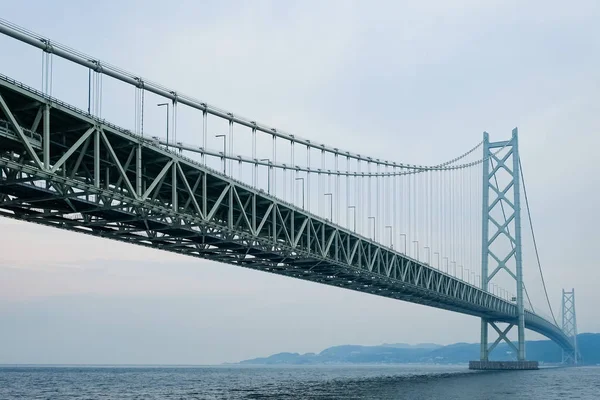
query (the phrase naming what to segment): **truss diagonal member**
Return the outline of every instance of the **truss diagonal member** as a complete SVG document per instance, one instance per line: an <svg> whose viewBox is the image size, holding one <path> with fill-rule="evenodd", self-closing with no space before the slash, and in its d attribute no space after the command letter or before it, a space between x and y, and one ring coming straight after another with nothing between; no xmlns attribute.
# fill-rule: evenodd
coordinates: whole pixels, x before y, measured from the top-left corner
<svg viewBox="0 0 600 400"><path fill-rule="evenodd" d="M277 232L282 231L283 231L286 239L286 243L290 243L292 242L286 224L286 219L283 218L280 208L276 206L275 208L276 218L278 218L281 224L282 229L281 229ZM244 211L242 208L242 212L244 215ZM249 223L248 219L246 218L247 222Z"/></svg>
<svg viewBox="0 0 600 400"><path fill-rule="evenodd" d="M516 243L516 241L509 233L507 228L508 226L512 221L515 217L515 212L508 217L504 223L504 224L500 225L493 217L489 216L489 220L493 222L496 226L498 229L496 232L488 242L488 246L491 245L500 234L505 234L511 241Z"/></svg>
<svg viewBox="0 0 600 400"><path fill-rule="evenodd" d="M192 189L192 193L196 193L196 191L198 188L202 180L202 176L200 173L194 184L191 188ZM187 211L188 208L191 202L191 198L188 198L185 203L182 210Z"/></svg>
<svg viewBox="0 0 600 400"><path fill-rule="evenodd" d="M513 171L505 164L506 160L513 154L513 148L509 148L511 149L505 154L501 160L493 153L490 153L491 161L495 160L497 164L493 168L493 169L489 175L489 178L492 178L497 172L500 168L504 168L510 175L513 175Z"/></svg>
<svg viewBox="0 0 600 400"><path fill-rule="evenodd" d="M258 236L262 230L263 227L271 215L272 210L274 206L274 203L271 203L268 207L259 225L256 230L256 236Z"/></svg>
<svg viewBox="0 0 600 400"><path fill-rule="evenodd" d="M194 208L200 217L200 218L204 219L204 217L199 205L195 197L195 193L194 192L190 186L188 181L180 165L177 161L176 165L178 173L179 171L180 176L185 188L189 195Z"/></svg>
<svg viewBox="0 0 600 400"><path fill-rule="evenodd" d="M246 223L248 228L252 234L253 235L255 235L252 225L246 211L246 209L253 197L249 197L245 204L242 202L238 192L235 186L233 188L234 197L235 199L238 203L240 207L241 213L240 211L240 216L243 217L243 218ZM239 222L239 217L237 223L236 221L236 226L238 226ZM254 194L250 195L254 197Z"/></svg>
<svg viewBox="0 0 600 400"><path fill-rule="evenodd" d="M140 199L137 193L133 187L123 168L106 135L102 128L100 128L100 134L105 145L119 172L122 177L126 185L128 190L133 198Z"/></svg>
<svg viewBox="0 0 600 400"><path fill-rule="evenodd" d="M376 259L377 260L380 250L380 248L376 246L375 251L371 256L371 260L369 261L368 268L369 271L372 272L375 264Z"/></svg>
<svg viewBox="0 0 600 400"><path fill-rule="evenodd" d="M84 143L77 159L74 166L72 167L71 172L69 176L72 180L75 177L87 152L87 150L91 141L91 137L88 137L88 138ZM88 174L89 177L92 174ZM90 171L85 171L88 172Z"/></svg>
<svg viewBox="0 0 600 400"><path fill-rule="evenodd" d="M319 238L320 236L317 232L317 230L321 230L316 228L315 229L315 224L313 219L309 219L309 235L311 231L312 233L312 237L311 244L313 243L312 242L316 243L316 247L315 249L317 253L322 253L322 245ZM309 250L311 249L311 245L309 244ZM320 224L322 228L322 226L324 225Z"/></svg>
<svg viewBox="0 0 600 400"><path fill-rule="evenodd" d="M347 261L349 265L351 265L353 261L360 244L360 240L356 240L348 257L348 259Z"/></svg>
<svg viewBox="0 0 600 400"><path fill-rule="evenodd" d="M309 219L308 217L304 217L304 219L300 227L296 233L295 232L295 237L292 248L293 247L295 248L298 244L305 230L308 223ZM255 235L257 234L256 232Z"/></svg>
<svg viewBox="0 0 600 400"><path fill-rule="evenodd" d="M505 258L505 259L501 261L492 251L489 251L489 255L493 257L495 261L499 264L498 265L493 272L489 276L487 281L491 281L494 276L498 273L500 269L504 269L505 270L515 279L516 279L516 275L509 269L506 267L506 263L515 253L515 249L513 248Z"/></svg>
<svg viewBox="0 0 600 400"><path fill-rule="evenodd" d="M338 233L337 229L332 232L325 245L325 250L324 248L323 255L325 256L327 255L332 244L335 238L338 234Z"/></svg>
<svg viewBox="0 0 600 400"><path fill-rule="evenodd" d="M518 350L516 346L508 339L507 335L514 325L515 324L509 324L505 330L501 331L495 323L491 322L489 322L489 323L497 333L499 335L498 337L492 346L488 349L488 353L491 353L499 343L503 340L511 347L516 354L518 354Z"/></svg>
<svg viewBox="0 0 600 400"><path fill-rule="evenodd" d="M505 201L514 211L515 207L514 204L506 197L506 193L513 187L515 181L511 181L505 188L501 193L498 188L491 184L489 186L497 195L496 199L490 204L489 208L490 210L494 208L494 207L498 202L502 200Z"/></svg>
<svg viewBox="0 0 600 400"><path fill-rule="evenodd" d="M75 142L51 168L50 172L55 173L73 154L91 135L95 131L96 127L92 126Z"/></svg>
<svg viewBox="0 0 600 400"><path fill-rule="evenodd" d="M39 126L39 124L41 121L43 114L44 107L43 105L39 107L35 118L30 129L31 132L35 132Z"/></svg>
<svg viewBox="0 0 600 400"><path fill-rule="evenodd" d="M128 171L135 154L136 154L137 150L137 148L133 146L124 165L123 166L124 171ZM120 175L115 186L118 187L121 183L123 181L123 177L121 176ZM137 170L136 173L137 175Z"/></svg>
<svg viewBox="0 0 600 400"><path fill-rule="evenodd" d="M171 159L170 161L166 163L162 170L160 172L155 178L151 184L147 189L142 196L142 200L146 200L148 197L153 191L171 167L173 165L174 161Z"/></svg>
<svg viewBox="0 0 600 400"><path fill-rule="evenodd" d="M216 212L221 205L224 198L228 193L232 186L231 184L227 184L217 199L211 210L206 218L207 220L211 220L214 216Z"/></svg>
<svg viewBox="0 0 600 400"><path fill-rule="evenodd" d="M10 110L4 99L0 93L0 107L8 119L13 128L17 133L25 147L26 151L36 164L39 169L44 170L44 166L28 139L23 130Z"/></svg>

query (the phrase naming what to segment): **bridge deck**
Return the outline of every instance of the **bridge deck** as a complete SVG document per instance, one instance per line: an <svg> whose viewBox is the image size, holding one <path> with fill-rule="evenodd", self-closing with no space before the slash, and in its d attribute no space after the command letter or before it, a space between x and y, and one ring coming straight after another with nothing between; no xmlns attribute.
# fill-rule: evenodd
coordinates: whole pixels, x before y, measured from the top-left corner
<svg viewBox="0 0 600 400"><path fill-rule="evenodd" d="M4 105L0 114L0 189L0 215L103 237L349 289L449 310L502 322L516 323L516 306L512 303L280 200L160 146L151 140L133 134L0 75L0 96ZM570 349L571 342L557 326L528 310L525 326L554 340L564 348Z"/></svg>

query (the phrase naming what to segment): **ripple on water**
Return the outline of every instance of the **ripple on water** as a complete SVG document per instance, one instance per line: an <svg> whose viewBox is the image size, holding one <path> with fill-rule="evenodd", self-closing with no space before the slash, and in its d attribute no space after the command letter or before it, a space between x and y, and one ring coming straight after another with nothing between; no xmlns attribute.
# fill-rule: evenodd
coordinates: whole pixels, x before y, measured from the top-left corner
<svg viewBox="0 0 600 400"><path fill-rule="evenodd" d="M355 399L369 398L386 399L437 399L450 400L467 398L497 400L509 398L563 399L567 398L589 400L600 398L600 367L564 368L551 368L532 371L475 372L466 370L466 366L290 366L276 367L230 366L177 368L171 367L160 368L64 367L0 367L0 399L86 399L91 400L113 398L126 399L280 399L303 398L334 399L338 398Z"/></svg>

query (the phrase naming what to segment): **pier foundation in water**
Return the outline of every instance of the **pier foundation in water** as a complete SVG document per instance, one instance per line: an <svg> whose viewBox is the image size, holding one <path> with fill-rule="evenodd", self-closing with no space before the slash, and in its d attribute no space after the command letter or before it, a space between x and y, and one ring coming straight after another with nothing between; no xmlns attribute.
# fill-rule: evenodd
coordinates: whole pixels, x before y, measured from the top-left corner
<svg viewBox="0 0 600 400"><path fill-rule="evenodd" d="M469 369L472 370L539 370L539 365L538 361L469 361Z"/></svg>

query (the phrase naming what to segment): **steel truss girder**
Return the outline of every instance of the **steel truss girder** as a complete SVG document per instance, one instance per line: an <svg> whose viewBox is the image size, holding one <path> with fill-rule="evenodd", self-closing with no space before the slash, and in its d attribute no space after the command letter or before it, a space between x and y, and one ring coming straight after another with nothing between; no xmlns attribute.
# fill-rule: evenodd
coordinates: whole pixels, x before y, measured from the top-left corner
<svg viewBox="0 0 600 400"><path fill-rule="evenodd" d="M78 111L0 79L0 95L7 91L46 107L53 119L69 122L80 130L66 129L50 133L48 168L43 168L31 159L15 158L13 149L20 141L0 137L0 196L0 215L140 245L274 273L482 317L492 321L516 323L517 310L514 304L397 252L272 197L137 136ZM561 331L536 314L527 311L525 319L529 327L567 346ZM88 138L82 141L82 126L94 127ZM60 168L53 168L61 161Z"/></svg>

